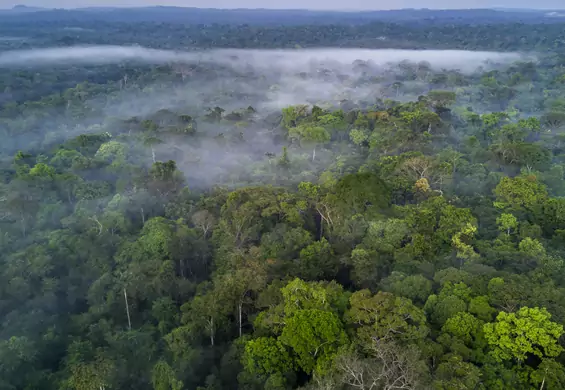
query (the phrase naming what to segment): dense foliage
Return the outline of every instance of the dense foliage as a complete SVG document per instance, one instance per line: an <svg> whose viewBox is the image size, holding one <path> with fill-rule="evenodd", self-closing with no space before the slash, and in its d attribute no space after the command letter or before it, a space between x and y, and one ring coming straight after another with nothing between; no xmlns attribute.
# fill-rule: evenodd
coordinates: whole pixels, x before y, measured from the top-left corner
<svg viewBox="0 0 565 390"><path fill-rule="evenodd" d="M564 325L565 321L565 57L548 49L563 46L563 25L476 25L439 26L423 36L403 26L389 26L387 32L408 43L436 37L443 48L544 48L534 60L485 64L472 73L434 67L424 61L376 66L360 57L349 69L309 69L294 76L235 69L223 64L105 65L5 68L0 75L0 173L0 389L157 389L565 389ZM310 39L310 45L337 44L336 35L358 46L381 25L311 26L303 27L212 26L199 32L225 37L225 44L212 37L201 46L283 47ZM133 35L155 47L168 47L165 38L179 25L129 25L119 36L102 28L89 43ZM298 103L303 94L314 91L319 101ZM265 34L252 44L250 37L264 27ZM317 41L302 29L314 31L326 41ZM51 45L57 45L59 32L53 30ZM356 29L368 35L347 35ZM319 92L327 88L338 96Z"/></svg>

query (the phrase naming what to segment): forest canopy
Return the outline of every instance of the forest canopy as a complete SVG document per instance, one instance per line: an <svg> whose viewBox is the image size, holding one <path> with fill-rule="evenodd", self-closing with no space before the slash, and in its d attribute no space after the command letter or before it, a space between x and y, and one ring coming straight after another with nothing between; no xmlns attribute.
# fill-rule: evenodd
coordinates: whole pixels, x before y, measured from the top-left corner
<svg viewBox="0 0 565 390"><path fill-rule="evenodd" d="M565 66L563 24L528 19L528 23L505 16L494 19L476 14L414 23L395 17L370 22L209 24L115 20L63 19L63 24L24 15L0 26L0 389L106 390L335 389L565 389L565 197Z"/></svg>

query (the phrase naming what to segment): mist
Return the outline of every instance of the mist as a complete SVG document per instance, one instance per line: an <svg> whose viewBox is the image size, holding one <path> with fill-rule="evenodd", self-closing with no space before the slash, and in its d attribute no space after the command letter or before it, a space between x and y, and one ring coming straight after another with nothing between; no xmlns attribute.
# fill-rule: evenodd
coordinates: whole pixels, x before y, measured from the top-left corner
<svg viewBox="0 0 565 390"><path fill-rule="evenodd" d="M115 64L127 61L141 62L149 64L184 63L216 63L234 67L241 70L248 66L266 70L293 71L302 71L315 66L326 66L349 67L357 60L368 61L377 66L403 61L417 62L426 61L435 69L458 69L464 72L472 72L480 66L485 66L492 62L507 63L520 59L524 54L452 50L407 50L385 49L374 50L366 49L308 49L286 50L238 50L232 49L186 52L151 49L138 46L78 46L74 47L7 51L0 53L0 67L27 66L33 67L58 64Z"/></svg>
<svg viewBox="0 0 565 390"><path fill-rule="evenodd" d="M430 50L424 51L402 50L328 49L270 50L218 50L185 52L150 49L139 47L105 46L80 47L16 51L0 53L0 66L19 66L23 65L35 67L53 65L88 64L92 65L115 64L130 61L148 64L173 64L186 74L186 80L172 85L155 85L140 91L126 90L103 110L110 116L143 116L160 109L177 109L183 106L189 106L200 111L215 105L228 109L240 108L244 104L277 110L289 105L325 102L329 104L342 100L374 99L379 93L380 85L394 82L394 77L402 63L422 63L434 71L454 70L468 74L477 70L506 65L518 60L526 58L525 54L447 50ZM381 83L358 81L379 76Z"/></svg>
<svg viewBox="0 0 565 390"><path fill-rule="evenodd" d="M174 137L153 148L158 160L174 159L185 174L190 187L207 187L220 183L230 182L230 178L247 171L255 162L266 162L266 154L277 154L284 144L271 131L277 124L282 108L298 104L317 105L331 109L342 108L344 103L367 108L373 106L378 99L391 98L400 101L415 100L435 87L428 81L405 81L402 93L391 87L406 68L420 68L429 73L451 71L468 74L490 68L503 67L528 56L518 53L508 53L443 50L414 51L408 50L320 49L274 50L219 50L184 52L150 49L137 46L84 46L78 47L9 51L0 53L0 67L66 67L76 65L110 65L127 63L131 66L142 65L168 65L176 78L165 82L156 80L142 87L129 83L127 77L121 81L119 90L89 98L84 103L94 114L90 117L70 122L65 114L58 121L44 124L51 131L50 139L57 142L79 134L98 131L108 120L151 119L155 113L164 110L192 116L198 121L201 137L197 140ZM243 128L234 122L208 123L202 119L213 107L221 107L226 114L252 107L258 111ZM10 146L15 150L30 144L30 137L24 133L21 138L12 140ZM141 164L148 165L152 163L151 155L140 157ZM225 139L235 140L226 147Z"/></svg>

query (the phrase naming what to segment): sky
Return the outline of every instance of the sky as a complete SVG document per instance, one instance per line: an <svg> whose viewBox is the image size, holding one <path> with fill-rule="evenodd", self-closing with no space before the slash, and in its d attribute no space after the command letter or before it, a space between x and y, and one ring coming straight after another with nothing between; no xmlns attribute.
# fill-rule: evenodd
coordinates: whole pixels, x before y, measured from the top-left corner
<svg viewBox="0 0 565 390"><path fill-rule="evenodd" d="M325 9L375 10L384 9L415 8L438 8L442 9L469 8L490 8L495 7L518 8L561 9L565 8L565 2L561 0L540 0L533 2L529 0L403 0L350 0L346 1L340 0L0 0L0 8L10 8L18 4L32 6L70 8L94 6L126 6L168 5L177 6L212 8L276 8Z"/></svg>

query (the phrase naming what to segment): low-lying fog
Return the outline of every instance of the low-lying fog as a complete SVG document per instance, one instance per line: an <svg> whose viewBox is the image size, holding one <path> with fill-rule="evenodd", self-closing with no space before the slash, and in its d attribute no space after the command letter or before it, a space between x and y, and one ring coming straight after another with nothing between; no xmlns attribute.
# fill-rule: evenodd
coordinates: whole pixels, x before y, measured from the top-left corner
<svg viewBox="0 0 565 390"><path fill-rule="evenodd" d="M533 58L517 53L509 53L437 50L422 51L400 50L333 49L263 50L218 50L186 52L157 50L140 47L100 46L41 49L0 52L0 68L17 68L66 67L79 65L138 64L170 64L177 76L167 81L158 80L138 85L124 77L121 90L91 98L84 103L103 115L98 118L102 123L109 116L121 119L149 117L160 110L166 109L198 118L200 132L205 130L208 139L197 145L192 144L166 143L157 148L158 158L169 158L168 150L176 149L174 157L189 177L203 184L216 183L235 167L250 164L253 160L264 159L264 154L280 151L281 145L274 141L269 123L264 118L279 115L282 107L298 104L315 104L331 106L346 101L371 107L379 98L391 97L398 100L414 99L434 88L430 80L434 71L469 73L479 70L504 66L516 61ZM222 107L226 113L252 106L258 111L258 120L242 130L231 124L200 124L201 117L216 106ZM233 145L227 151L211 138L222 133L232 138L241 132L246 141ZM84 132L86 128L79 123L49 123L49 129L64 129L66 138L74 132ZM403 93L399 95L395 77L408 68L418 73L418 77L403 82ZM21 140L11 140L19 147L30 143L24 136Z"/></svg>
<svg viewBox="0 0 565 390"><path fill-rule="evenodd" d="M490 62L511 62L520 58L522 54L514 53L480 52L455 50L407 50L385 49L374 50L366 49L308 49L286 50L244 50L232 49L186 52L151 49L137 46L78 46L76 47L7 51L0 54L0 66L35 66L64 63L89 64L108 64L126 61L135 61L158 64L171 62L194 63L211 62L237 67L250 65L261 69L303 71L314 65L339 66L351 67L356 60L366 61L379 66L404 61L417 62L426 61L434 68L459 69L464 72L474 71L479 65L486 65Z"/></svg>

